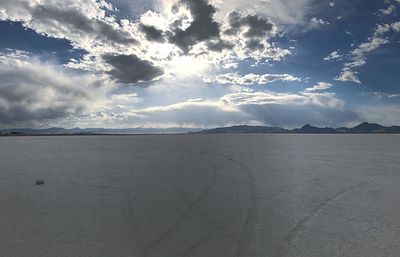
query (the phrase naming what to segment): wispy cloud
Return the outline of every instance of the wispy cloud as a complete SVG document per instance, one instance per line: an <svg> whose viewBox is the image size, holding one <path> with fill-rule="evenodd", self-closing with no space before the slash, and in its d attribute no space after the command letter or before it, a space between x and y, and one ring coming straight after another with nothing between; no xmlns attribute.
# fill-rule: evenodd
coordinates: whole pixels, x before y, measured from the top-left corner
<svg viewBox="0 0 400 257"><path fill-rule="evenodd" d="M220 84L224 84L247 85L252 85L256 84L263 85L274 82L279 81L286 81L291 82L296 81L300 81L302 79L289 74L264 74L260 75L251 73L242 76L237 73L227 73L225 74L220 74L213 77L205 77L203 80L206 82L215 82Z"/></svg>
<svg viewBox="0 0 400 257"><path fill-rule="evenodd" d="M308 92L314 92L326 90L332 88L333 86L332 84L323 82L318 82L318 84L313 86L314 87L307 88L303 91Z"/></svg>

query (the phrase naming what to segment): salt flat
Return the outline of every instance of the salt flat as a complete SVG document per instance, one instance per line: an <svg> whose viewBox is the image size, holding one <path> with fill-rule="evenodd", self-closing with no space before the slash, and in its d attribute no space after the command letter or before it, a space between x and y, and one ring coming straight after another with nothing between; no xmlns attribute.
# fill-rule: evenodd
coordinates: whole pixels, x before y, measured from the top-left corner
<svg viewBox="0 0 400 257"><path fill-rule="evenodd" d="M157 136L0 137L0 257L217 257L232 256L279 257L283 256L310 257L365 257L398 256L400 249L400 136L392 135L165 135ZM36 180L44 180L44 185L35 185Z"/></svg>

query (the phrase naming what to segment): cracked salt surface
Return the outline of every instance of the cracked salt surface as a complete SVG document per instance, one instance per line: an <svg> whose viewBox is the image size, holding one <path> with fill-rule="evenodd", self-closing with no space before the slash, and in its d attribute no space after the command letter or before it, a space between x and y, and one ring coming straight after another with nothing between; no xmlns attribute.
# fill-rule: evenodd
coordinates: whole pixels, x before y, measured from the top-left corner
<svg viewBox="0 0 400 257"><path fill-rule="evenodd" d="M396 256L400 249L400 151L400 136L393 135L169 135L165 136L132 136L48 137L0 138L0 180L4 182L0 188L0 256L9 257L19 256L40 257L60 256L83 257L176 257L180 256L217 257L232 256L236 257L301 256L305 257L358 256L362 257ZM38 188L32 181L43 181Z"/></svg>

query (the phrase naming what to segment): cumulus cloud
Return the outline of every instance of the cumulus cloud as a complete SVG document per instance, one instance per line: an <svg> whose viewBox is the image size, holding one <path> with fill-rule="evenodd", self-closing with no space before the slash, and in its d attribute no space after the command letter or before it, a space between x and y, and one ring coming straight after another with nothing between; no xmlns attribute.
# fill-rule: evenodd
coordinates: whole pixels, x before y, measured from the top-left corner
<svg viewBox="0 0 400 257"><path fill-rule="evenodd" d="M361 84L361 82L356 72L350 69L346 68L345 68L338 77L335 77L335 80L346 82L348 82L348 81L356 83Z"/></svg>
<svg viewBox="0 0 400 257"><path fill-rule="evenodd" d="M163 71L159 68L155 66L150 62L139 58L135 55L104 55L103 58L107 64L113 67L108 73L120 83L133 84L139 82L147 81L151 81L163 74Z"/></svg>
<svg viewBox="0 0 400 257"><path fill-rule="evenodd" d="M144 13L134 20L119 19L111 14L115 12L115 6L105 1L87 0L68 0L60 2L53 0L21 0L15 1L5 0L0 3L0 20L19 21L24 26L49 37L68 39L74 47L85 50L86 54L80 60L71 60L67 67L109 74L121 83L126 83L130 84L142 81L149 81L163 74L172 74L176 72L172 63L185 57L198 59L211 68L220 68L235 67L239 60L252 59L255 63L263 62L280 61L292 53L287 49L283 49L273 43L271 38L276 34L277 28L268 18L251 12L242 13L234 11L230 16L237 16L239 24L235 25L230 19L216 19L218 2L205 0L174 0L162 2L165 9L151 10ZM226 32L236 28L236 34L222 33L222 29ZM124 6L124 0L113 2ZM117 59L109 56L122 56Z"/></svg>
<svg viewBox="0 0 400 257"><path fill-rule="evenodd" d="M190 49L189 48L198 43L206 40L214 38L218 38L220 32L219 25L213 18L214 13L215 15L216 10L214 6L208 3L208 0L180 0L177 4L173 6L174 13L178 11L181 6L188 8L192 17L192 20L187 28L181 30L180 26L176 26L173 30L174 34L170 38L171 42L175 43L180 47L186 52ZM182 20L179 20L175 23L178 25L182 25Z"/></svg>
<svg viewBox="0 0 400 257"><path fill-rule="evenodd" d="M250 14L243 17L242 18L241 14L235 11L235 12L230 13L228 18L230 27L224 31L225 34L230 35L236 35L240 32L242 27L246 27L246 30L243 35L248 38L263 38L267 36L269 32L273 30L274 26L269 20L254 14L252 15Z"/></svg>
<svg viewBox="0 0 400 257"><path fill-rule="evenodd" d="M254 14L243 16L235 11L230 13L228 17L228 22L229 26L224 32L225 35L232 36L236 36L240 33L246 42L245 44L249 49L254 50L261 50L265 48L263 41L269 34L274 32L275 26L269 20Z"/></svg>
<svg viewBox="0 0 400 257"><path fill-rule="evenodd" d="M33 126L44 125L59 119L64 119L72 116L78 118L79 116L92 111L101 106L105 93L109 87L105 80L87 75L77 74L63 69L57 68L50 64L43 63L29 56L23 52L0 53L0 76L2 81L0 84L0 124L3 126Z"/></svg>
<svg viewBox="0 0 400 257"><path fill-rule="evenodd" d="M165 40L163 31L158 29L154 26L150 25L150 26L142 24L140 25L140 29L145 35L148 40L153 41L164 42Z"/></svg>
<svg viewBox="0 0 400 257"><path fill-rule="evenodd" d="M208 50L213 51L220 52L227 49L229 50L234 48L235 46L234 44L228 41L223 40L219 39L220 40L212 41L207 42L207 46Z"/></svg>
<svg viewBox="0 0 400 257"><path fill-rule="evenodd" d="M221 23L221 32L219 38L210 41L206 44L206 48L200 50L197 52L207 52L211 51L222 52L217 54L211 54L211 56L218 56L219 61L226 64L233 63L239 60L252 59L257 62L280 61L292 53L287 49L283 49L270 42L277 32L277 27L268 19L255 14L243 14L235 11L226 16Z"/></svg>
<svg viewBox="0 0 400 257"><path fill-rule="evenodd" d="M77 47L90 51L94 47L100 45L121 44L123 45L136 44L137 42L133 34L128 31L122 29L120 25L111 17L106 15L104 3L92 0L87 1L77 0L56 1L52 0L35 1L21 0L13 1L5 0L0 5L0 20L21 21L23 25L32 29L41 34L56 38L65 38L71 41Z"/></svg>
<svg viewBox="0 0 400 257"><path fill-rule="evenodd" d="M321 92L330 86L321 84L299 93L252 92L248 90L233 91L233 86L262 85L277 81L302 81L298 77L288 74L249 74L241 75L235 70L243 60L252 64L266 63L270 64L285 59L292 52L282 47L277 39L283 27L298 25L309 27L312 22L319 26L328 23L319 19L310 20L309 5L314 0L272 0L268 1L242 0L233 1L205 0L164 0L161 6L150 11L155 1L143 1L111 0L117 6L134 5L139 2L138 8L144 8L142 12L134 11L133 17L117 18L115 8L109 1L85 0L2 0L0 4L0 20L16 21L44 36L66 39L71 42L73 48L86 50L84 57L57 68L53 65L35 60L28 56L4 56L0 65L1 77L5 79L0 86L0 120L8 123L29 124L42 124L52 121L72 119L103 122L117 126L217 126L235 124L300 125L311 122L317 124L329 122L345 123L356 116L333 93ZM165 83L164 79L179 78L204 77L205 81L228 84L232 87L215 87L202 83L202 88L194 88L193 80L183 86L179 84L158 95L139 85L161 79L157 85ZM188 100L179 87L187 87L193 98L203 97L206 99ZM168 94L174 95L167 102L160 98ZM162 90L150 83L151 90ZM121 84L138 85L139 87L125 87Z"/></svg>

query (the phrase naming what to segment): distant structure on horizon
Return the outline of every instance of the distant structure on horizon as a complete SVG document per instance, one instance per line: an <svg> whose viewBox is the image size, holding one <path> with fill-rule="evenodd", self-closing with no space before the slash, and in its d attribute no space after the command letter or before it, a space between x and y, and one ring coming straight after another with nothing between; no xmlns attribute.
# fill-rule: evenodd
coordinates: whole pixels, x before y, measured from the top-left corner
<svg viewBox="0 0 400 257"><path fill-rule="evenodd" d="M9 134L12 136L20 136L27 135L23 132L11 131Z"/></svg>

